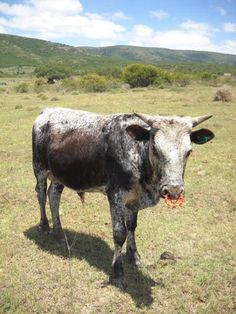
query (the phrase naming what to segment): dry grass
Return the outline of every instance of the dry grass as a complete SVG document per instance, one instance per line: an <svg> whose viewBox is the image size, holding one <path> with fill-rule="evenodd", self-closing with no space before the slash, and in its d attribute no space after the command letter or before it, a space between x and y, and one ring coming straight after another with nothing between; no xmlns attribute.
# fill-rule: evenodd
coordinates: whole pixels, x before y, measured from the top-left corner
<svg viewBox="0 0 236 314"><path fill-rule="evenodd" d="M215 94L214 99L214 101L231 102L232 100L232 95L231 91L227 88L225 87L221 87L223 88L218 89Z"/></svg>
<svg viewBox="0 0 236 314"><path fill-rule="evenodd" d="M193 86L171 90L141 90L99 94L64 94L53 91L46 91L44 99L39 99L35 93L16 94L12 86L19 83L8 80L6 90L1 93L0 104L1 111L0 120L1 129L0 146L0 288L0 312L7 313L235 313L236 278L235 273L235 257L236 176L235 167L236 157L235 102L219 107L212 102L213 87ZM37 226L39 221L39 212L34 189L35 184L31 164L31 124L42 108L55 105L83 109L102 113L142 111L153 114L186 114L196 116L202 114L213 113L215 117L203 124L216 132L216 138L212 143L201 146L196 146L187 166L186 177L187 204L183 208L173 209L166 208L162 203L156 207L140 211L137 232L138 247L143 259L144 266L140 271L125 264L129 285L126 294L108 283L113 247L109 212L106 198L98 194L86 195L86 204L82 205L74 192L67 190L63 194L61 208L63 225L71 247L71 258L69 259L66 245L59 244L51 238L40 234ZM163 262L159 258L164 251L169 251L180 257L176 263ZM57 103L50 100L54 97L58 97Z"/></svg>

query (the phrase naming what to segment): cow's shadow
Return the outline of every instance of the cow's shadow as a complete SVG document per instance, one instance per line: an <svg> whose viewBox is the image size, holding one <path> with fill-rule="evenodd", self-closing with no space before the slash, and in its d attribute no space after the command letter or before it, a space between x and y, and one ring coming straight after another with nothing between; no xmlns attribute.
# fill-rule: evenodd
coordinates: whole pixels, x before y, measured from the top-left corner
<svg viewBox="0 0 236 314"><path fill-rule="evenodd" d="M105 273L110 277L111 273L111 265L113 254L113 252L106 242L100 238L91 234L81 233L69 230L65 230L69 245L71 246L70 253L70 257L74 257L80 260L84 259L92 266ZM159 281L155 281L145 274L139 269L125 262L124 265L128 286L125 292L131 296L137 307L150 306L153 302L151 287L158 285L162 286ZM69 252L66 243L58 243L51 235L42 235L39 230L38 226L34 226L24 232L25 236L36 243L40 248L53 254L69 259ZM110 284L108 280L103 284L105 285Z"/></svg>

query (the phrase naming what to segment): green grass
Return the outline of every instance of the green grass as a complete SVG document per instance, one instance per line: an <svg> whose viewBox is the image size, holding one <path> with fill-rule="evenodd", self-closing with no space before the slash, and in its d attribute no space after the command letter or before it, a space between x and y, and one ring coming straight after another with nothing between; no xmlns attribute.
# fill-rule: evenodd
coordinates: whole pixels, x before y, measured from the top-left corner
<svg viewBox="0 0 236 314"><path fill-rule="evenodd" d="M184 88L162 89L139 89L120 92L93 94L65 93L52 87L43 93L44 97L40 97L30 89L29 93L16 93L14 87L23 82L13 79L6 79L7 85L0 93L0 123L1 127L0 148L0 313L175 313L234 313L236 288L235 263L236 174L235 169L236 157L236 89L231 87L234 101L230 103L212 102L216 87L193 85ZM188 162L185 178L187 204L181 208L171 209L164 206L163 201L156 207L144 210L139 213L137 233L137 242L144 266L140 271L125 263L128 286L126 294L108 283L113 250L113 246L109 210L106 198L99 194L86 194L86 204L82 205L76 193L67 189L63 194L61 205L61 219L70 244L72 244L70 259L65 245L59 244L50 237L41 235L38 229L39 210L34 189L35 183L31 163L31 127L34 119L45 106L61 106L75 108L102 113L125 112L144 112L152 114L183 114L195 116L213 112L214 117L204 123L204 127L209 127L217 134L213 142L202 146L194 146L194 151ZM163 263L159 258L164 251L169 251L180 257L176 263Z"/></svg>

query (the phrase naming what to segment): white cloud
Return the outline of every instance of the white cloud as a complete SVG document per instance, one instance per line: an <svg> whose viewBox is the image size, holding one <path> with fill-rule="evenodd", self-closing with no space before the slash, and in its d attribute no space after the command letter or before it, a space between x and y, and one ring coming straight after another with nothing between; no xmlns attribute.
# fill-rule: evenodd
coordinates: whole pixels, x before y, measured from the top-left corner
<svg viewBox="0 0 236 314"><path fill-rule="evenodd" d="M112 14L113 18L117 19L128 20L132 18L130 16L126 16L121 10L116 11L114 14L113 12L113 16Z"/></svg>
<svg viewBox="0 0 236 314"><path fill-rule="evenodd" d="M228 53L232 54L236 54L236 41L230 40L226 40L224 43L224 51L222 52L226 51Z"/></svg>
<svg viewBox="0 0 236 314"><path fill-rule="evenodd" d="M180 27L185 30L190 31L194 31L202 33L213 33L219 30L213 27L207 23L200 22L196 22L191 20L188 20L181 24L180 23Z"/></svg>
<svg viewBox="0 0 236 314"><path fill-rule="evenodd" d="M162 32L156 34L156 35L153 39L158 46L162 47L166 47L174 49L182 49L201 50L205 50L209 47L210 43L210 41L208 37L193 31L171 30L170 31Z"/></svg>
<svg viewBox="0 0 236 314"><path fill-rule="evenodd" d="M225 23L224 26L224 31L227 32L236 32L236 23Z"/></svg>
<svg viewBox="0 0 236 314"><path fill-rule="evenodd" d="M144 39L152 36L153 35L153 31L152 28L149 27L145 25L141 24L137 25L136 24L133 28L132 32L135 37L143 38Z"/></svg>
<svg viewBox="0 0 236 314"><path fill-rule="evenodd" d="M150 11L150 15L153 17L158 18L156 19L162 20L170 16L169 15L166 11L161 10L158 10L154 11Z"/></svg>
<svg viewBox="0 0 236 314"><path fill-rule="evenodd" d="M4 2L0 2L0 12L4 14L6 17L0 20L0 27L11 30L12 29L17 29L19 31L29 32L35 36L42 39L53 40L63 38L74 38L79 37L104 40L118 40L120 36L125 30L123 26L116 23L101 15L94 13L83 14L83 8L81 2L78 0L53 0L55 1L47 0L42 1L38 0L29 0L21 4L16 4L10 5Z"/></svg>
<svg viewBox="0 0 236 314"><path fill-rule="evenodd" d="M126 40L128 45L137 46L148 46L150 40L154 34L154 33L153 29L147 26L142 24L137 24L139 25L134 25L133 30L132 28L131 32L126 33Z"/></svg>
<svg viewBox="0 0 236 314"><path fill-rule="evenodd" d="M0 33L5 33L6 35L7 31L5 27L4 29L4 27L0 25Z"/></svg>
<svg viewBox="0 0 236 314"><path fill-rule="evenodd" d="M209 51L236 54L236 42L231 40L225 41L219 44L215 44L212 40L213 36L217 30L208 24L204 23L199 23L191 21L188 21L178 26L180 28L163 31L157 31L145 25L136 25L128 36L127 40L129 45L142 46L157 47L173 49L184 50Z"/></svg>
<svg viewBox="0 0 236 314"><path fill-rule="evenodd" d="M67 14L73 14L73 15L81 13L83 9L83 7L80 1L76 0L53 0L55 1L47 0L40 1L38 0L30 0L28 3L32 5L36 10L38 13L38 11L43 12L52 12L55 14L59 13L64 15Z"/></svg>
<svg viewBox="0 0 236 314"><path fill-rule="evenodd" d="M114 42L108 41L102 41L99 43L99 47L108 47L113 46L116 44Z"/></svg>
<svg viewBox="0 0 236 314"><path fill-rule="evenodd" d="M76 39L79 44L92 42L102 46L118 44L127 44L139 46L147 46L160 47L174 49L186 49L208 51L215 51L236 54L236 43L230 37L217 45L214 43L215 35L219 30L207 23L193 21L189 19L185 21L174 29L170 29L165 31L160 31L143 24L135 24L129 31L120 23L116 23L117 20L125 22L129 17L120 10L110 14L99 14L95 12L85 12L80 0L22 0L22 2L17 4L10 4L6 2L0 1L0 13L2 13L2 17L0 17L0 32L5 33L15 33L48 40L53 40L65 42L65 39ZM151 16L161 19L168 17L168 13L163 10L150 12ZM225 32L236 32L236 24L230 23L225 23L223 28Z"/></svg>
<svg viewBox="0 0 236 314"><path fill-rule="evenodd" d="M133 39L129 43L134 45L158 47L173 49L188 50L186 49L197 50L212 50L211 43L210 39L205 35L198 33L194 31L178 30L172 30L160 32L156 32L152 29L148 28L146 32L145 31L144 24L139 30L138 32L136 27L130 36Z"/></svg>
<svg viewBox="0 0 236 314"><path fill-rule="evenodd" d="M224 16L227 15L227 11L223 8L221 7L217 7L216 9L220 15Z"/></svg>

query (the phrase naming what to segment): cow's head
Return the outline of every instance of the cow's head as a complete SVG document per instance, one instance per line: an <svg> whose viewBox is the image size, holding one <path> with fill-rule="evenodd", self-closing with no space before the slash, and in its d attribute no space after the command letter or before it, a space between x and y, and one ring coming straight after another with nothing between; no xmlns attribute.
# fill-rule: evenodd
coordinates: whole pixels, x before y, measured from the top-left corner
<svg viewBox="0 0 236 314"><path fill-rule="evenodd" d="M135 140L142 141L149 140L149 160L154 172L158 179L160 186L160 194L163 198L167 195L173 200L177 200L184 192L184 172L187 160L192 150L192 142L198 144L204 144L214 138L214 134L209 129L201 129L196 131L192 131L193 128L204 121L212 117L212 115L203 116L197 118L193 118L185 116L151 116L144 114L134 114L147 124L147 128L137 125L131 125L127 127L127 131Z"/></svg>

